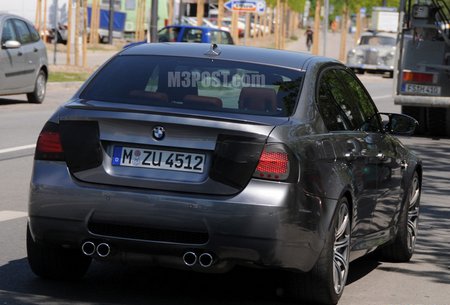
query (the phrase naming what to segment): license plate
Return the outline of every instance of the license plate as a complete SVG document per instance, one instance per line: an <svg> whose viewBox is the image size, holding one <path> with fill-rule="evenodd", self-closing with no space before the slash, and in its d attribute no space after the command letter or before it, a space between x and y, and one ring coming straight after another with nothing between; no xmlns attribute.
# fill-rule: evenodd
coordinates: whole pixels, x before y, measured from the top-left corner
<svg viewBox="0 0 450 305"><path fill-rule="evenodd" d="M425 95L440 96L441 94L441 87L439 86L417 85L419 84L403 84L402 89L403 92L408 93L413 93Z"/></svg>
<svg viewBox="0 0 450 305"><path fill-rule="evenodd" d="M117 146L114 146L113 152L112 165L115 166L122 166L157 169L179 171L201 173L203 173L206 158L204 154L196 154L183 152L137 148Z"/></svg>

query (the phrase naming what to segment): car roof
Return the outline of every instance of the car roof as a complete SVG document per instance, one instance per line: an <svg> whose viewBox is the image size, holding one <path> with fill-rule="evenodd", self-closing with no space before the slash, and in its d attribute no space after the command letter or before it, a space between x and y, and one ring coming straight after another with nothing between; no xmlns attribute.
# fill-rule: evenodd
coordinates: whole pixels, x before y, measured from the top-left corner
<svg viewBox="0 0 450 305"><path fill-rule="evenodd" d="M397 36L397 34L395 33L385 32L371 31L367 31L369 32L364 32L360 35L363 36L380 36L396 38Z"/></svg>
<svg viewBox="0 0 450 305"><path fill-rule="evenodd" d="M338 62L329 58L316 56L306 53L271 49L219 44L220 55L211 56L206 54L211 48L211 44L203 43L151 43L133 46L122 51L119 55L149 55L170 56L181 57L210 58L215 58L223 60L238 61L267 65L271 65L300 70L304 67L306 62L311 59L318 59L321 61L329 61Z"/></svg>
<svg viewBox="0 0 450 305"><path fill-rule="evenodd" d="M32 23L27 19L22 17L14 14L8 13L0 12L0 21L1 21L7 18L16 18L27 22L28 23Z"/></svg>
<svg viewBox="0 0 450 305"><path fill-rule="evenodd" d="M176 27L194 29L199 29L207 32L210 31L214 31L229 32L218 28L214 28L205 26L195 26L183 24L179 24L181 25L172 25L166 26L160 30L167 28L174 28Z"/></svg>

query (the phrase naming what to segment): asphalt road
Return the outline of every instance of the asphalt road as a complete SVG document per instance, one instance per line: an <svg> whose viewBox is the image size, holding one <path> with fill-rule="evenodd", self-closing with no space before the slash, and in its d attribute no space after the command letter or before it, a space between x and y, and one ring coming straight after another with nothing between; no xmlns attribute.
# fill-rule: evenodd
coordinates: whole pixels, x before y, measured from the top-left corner
<svg viewBox="0 0 450 305"><path fill-rule="evenodd" d="M274 271L239 269L225 275L211 275L187 273L171 270L155 269L99 263L94 263L85 278L78 282L67 282L45 281L34 276L27 265L25 242L25 235L28 186L31 174L33 147L40 129L54 110L72 95L76 87L49 86L46 101L41 105L28 104L23 95L0 99L0 304L151 304L160 305L191 304L195 305L234 304L292 304L287 300L278 296L283 294L279 284L281 273ZM412 138L401 138L404 143L417 152L424 159L424 176L419 238L415 254L410 263L397 264L378 261L370 256L351 263L349 278L340 305L411 304L431 305L450 304L450 213L448 197L450 193L450 139ZM360 77L372 95L381 112L400 111L391 101L392 80L372 75Z"/></svg>

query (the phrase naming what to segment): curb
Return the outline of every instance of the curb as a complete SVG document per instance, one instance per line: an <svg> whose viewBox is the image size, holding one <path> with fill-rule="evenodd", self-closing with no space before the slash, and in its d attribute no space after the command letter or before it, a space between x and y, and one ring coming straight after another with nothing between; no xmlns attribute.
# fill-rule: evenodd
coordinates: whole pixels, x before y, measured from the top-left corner
<svg viewBox="0 0 450 305"><path fill-rule="evenodd" d="M61 89L62 88L71 88L71 89L75 88L79 88L85 82L78 81L74 81L76 82L47 82L47 87L56 89L57 88Z"/></svg>

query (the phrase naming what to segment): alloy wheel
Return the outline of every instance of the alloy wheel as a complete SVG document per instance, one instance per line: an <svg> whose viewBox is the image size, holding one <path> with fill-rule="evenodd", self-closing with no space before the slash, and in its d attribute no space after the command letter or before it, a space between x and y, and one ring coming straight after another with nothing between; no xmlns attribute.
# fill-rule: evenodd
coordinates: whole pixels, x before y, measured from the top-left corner
<svg viewBox="0 0 450 305"><path fill-rule="evenodd" d="M408 236L407 242L408 249L411 253L414 249L416 241L418 228L419 210L420 185L419 179L416 173L412 180L409 197L408 207L407 232Z"/></svg>
<svg viewBox="0 0 450 305"><path fill-rule="evenodd" d="M38 76L36 83L36 95L39 100L42 100L45 94L46 86L45 87L46 82L45 75L41 73Z"/></svg>
<svg viewBox="0 0 450 305"><path fill-rule="evenodd" d="M348 273L349 265L350 236L350 217L348 207L346 204L342 204L339 209L335 230L335 238L333 256L334 271L333 272L333 278L335 293L340 294L344 288Z"/></svg>

